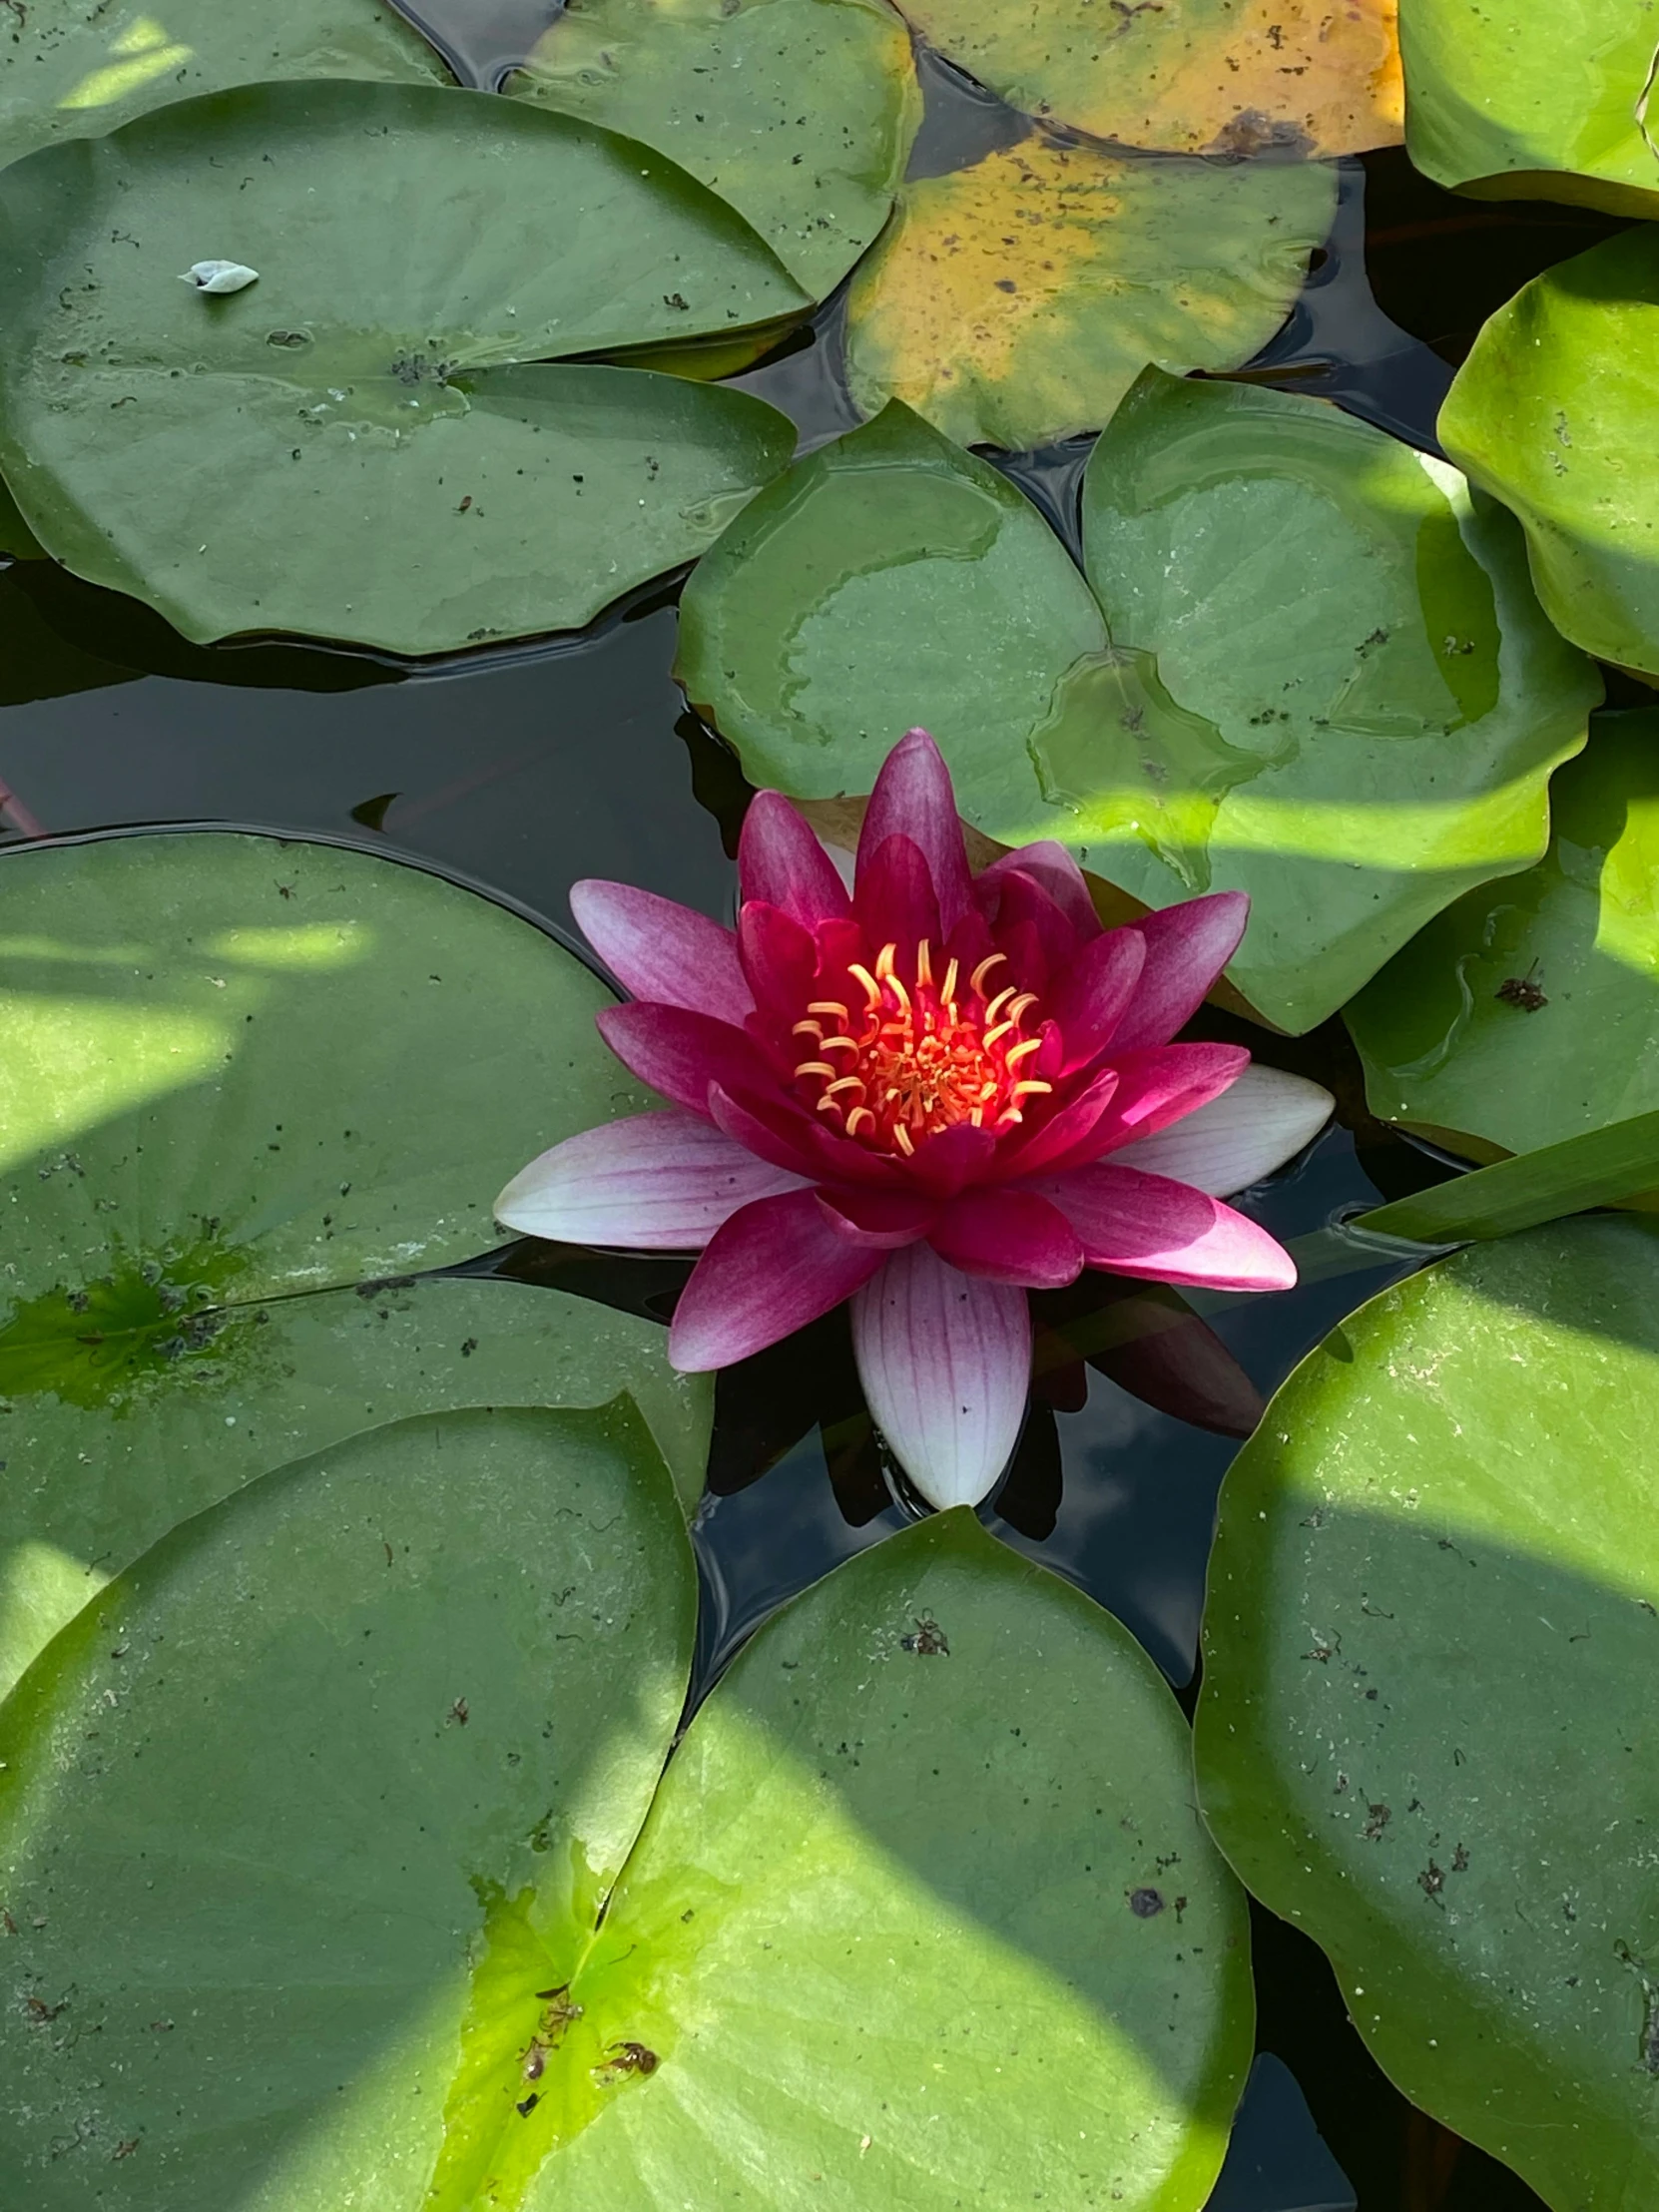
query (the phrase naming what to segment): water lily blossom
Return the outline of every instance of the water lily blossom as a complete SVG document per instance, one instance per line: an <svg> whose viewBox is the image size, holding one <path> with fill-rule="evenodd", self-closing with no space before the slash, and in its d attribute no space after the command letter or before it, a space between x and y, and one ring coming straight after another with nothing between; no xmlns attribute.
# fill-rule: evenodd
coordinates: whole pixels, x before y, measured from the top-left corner
<svg viewBox="0 0 1659 2212"><path fill-rule="evenodd" d="M875 1422L918 1489L935 1506L978 1502L1000 1477L1024 1418L1032 1356L1028 1289L1063 1287L1088 1267L1173 1284L1265 1292L1294 1284L1295 1264L1268 1232L1221 1201L1285 1163L1325 1124L1333 1101L1318 1084L1252 1064L1241 1046L1173 1042L1239 944L1249 905L1240 892L1202 897L1105 929L1074 858L1056 842L1032 843L971 874L947 770L930 736L914 729L889 754L865 813L850 893L804 818L779 793L761 792L746 816L739 857L742 904L735 932L654 893L606 881L578 883L571 902L589 941L635 998L596 1017L610 1049L671 1106L584 1132L543 1154L510 1184L495 1207L506 1227L559 1242L701 1253L674 1315L668 1357L682 1373L721 1369L768 1347L848 1299L856 1364Z"/></svg>

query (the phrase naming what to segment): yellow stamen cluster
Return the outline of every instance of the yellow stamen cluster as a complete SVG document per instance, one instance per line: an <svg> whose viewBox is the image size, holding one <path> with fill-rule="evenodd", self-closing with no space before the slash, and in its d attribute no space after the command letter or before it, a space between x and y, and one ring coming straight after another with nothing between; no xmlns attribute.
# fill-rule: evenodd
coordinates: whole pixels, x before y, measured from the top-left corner
<svg viewBox="0 0 1659 2212"><path fill-rule="evenodd" d="M995 951L977 964L961 990L958 960L951 958L935 983L931 947L925 938L916 947L911 984L897 973L896 943L884 944L871 969L850 962L848 1000L815 1000L793 1030L812 1049L794 1073L816 1093L812 1103L837 1127L875 1149L911 1157L920 1139L961 1123L1002 1131L1021 1122L1023 1100L1052 1091L1050 1083L1021 1074L1022 1063L1041 1048L1041 1036L1022 1033L1036 997L1009 984L993 989L997 969L1006 967L1006 955ZM851 1002L860 992L864 1005L854 1013Z"/></svg>

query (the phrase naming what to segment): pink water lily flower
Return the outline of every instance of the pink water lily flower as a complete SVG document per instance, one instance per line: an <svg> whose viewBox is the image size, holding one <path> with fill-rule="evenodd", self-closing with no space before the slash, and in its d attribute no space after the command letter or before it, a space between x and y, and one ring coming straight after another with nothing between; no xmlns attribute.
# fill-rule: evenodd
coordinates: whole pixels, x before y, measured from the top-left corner
<svg viewBox="0 0 1659 2212"><path fill-rule="evenodd" d="M668 1357L681 1372L714 1371L759 1352L849 1299L856 1364L873 1417L917 1488L937 1507L982 1499L1008 1462L1025 1411L1032 1352L1027 1289L1068 1285L1086 1267L1174 1284L1258 1291L1292 1286L1295 1264L1268 1232L1220 1201L1284 1163L1323 1126L1333 1101L1318 1084L1262 1067L1235 1045L1173 1042L1240 942L1249 902L1238 892L1199 898L1106 930L1073 857L1054 841L1026 845L972 876L947 770L930 736L912 729L886 760L864 816L851 894L808 824L779 793L758 794L743 825L737 931L648 891L604 881L578 883L571 902L589 941L635 998L596 1017L610 1049L671 1107L583 1132L542 1155L509 1185L495 1206L502 1224L540 1238L610 1247L701 1252L673 1319Z"/></svg>

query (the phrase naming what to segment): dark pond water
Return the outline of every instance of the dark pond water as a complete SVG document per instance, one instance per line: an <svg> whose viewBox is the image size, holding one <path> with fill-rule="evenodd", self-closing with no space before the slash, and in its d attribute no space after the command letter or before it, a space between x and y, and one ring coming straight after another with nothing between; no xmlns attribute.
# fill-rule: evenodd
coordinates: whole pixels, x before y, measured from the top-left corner
<svg viewBox="0 0 1659 2212"><path fill-rule="evenodd" d="M655 587L581 635L420 669L290 644L199 650L138 607L37 563L0 566L0 841L186 822L276 828L422 858L568 932L570 882L590 873L634 880L726 918L734 905L732 851L748 791L732 755L691 716L671 680L677 584ZM1013 1470L984 1513L1004 1539L1080 1583L1127 1622L1190 1705L1214 1498L1235 1444L1239 1399L1159 1352L1170 1309L1106 1290L1049 1304L1039 1342L1040 1390ZM1486 207L1440 194L1388 153L1345 163L1341 207L1330 243L1284 330L1244 374L1328 397L1395 434L1430 447L1438 402L1481 320L1531 275L1615 227L1567 207ZM1404 2105L1350 2028L1331 1970L1303 1936L1259 1912L1260 2061L1212 2212L1517 2212L1539 2201L1502 2169ZM773 1607L915 1510L881 1467L853 1377L843 1320L832 1316L810 1334L722 1377L710 1486L696 1525L705 1590L700 1687ZM1339 1094L1341 1124L1249 1204L1284 1241L1318 1230L1337 1211L1404 1193L1451 1170L1368 1119L1341 1028L1291 1042L1249 1034L1261 1056L1321 1077ZM1212 1299L1205 1317L1259 1391L1269 1392L1336 1320L1388 1279L1383 1269L1315 1281L1278 1300ZM465 82L492 88L552 15L546 0L406 0ZM839 310L831 301L805 343L739 380L794 414L806 444L821 442L855 421L837 375ZM479 1264L665 1317L685 1270L520 1245ZM913 167L939 173L1013 135L1007 110L924 56L928 111ZM1085 439L1035 454L995 456L1073 544Z"/></svg>

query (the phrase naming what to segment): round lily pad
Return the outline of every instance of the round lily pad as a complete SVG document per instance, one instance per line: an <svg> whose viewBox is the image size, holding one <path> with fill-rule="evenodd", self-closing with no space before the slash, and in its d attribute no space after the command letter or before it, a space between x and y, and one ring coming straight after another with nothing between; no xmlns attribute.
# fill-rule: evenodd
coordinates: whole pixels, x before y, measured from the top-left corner
<svg viewBox="0 0 1659 2212"><path fill-rule="evenodd" d="M499 1244L490 1205L502 1183L545 1144L645 1103L598 1039L592 1017L611 997L595 975L539 927L426 871L343 848L257 835L186 831L17 848L0 856L0 1329L21 1345L45 1338L87 1372L58 1394L97 1391L107 1329L177 1322L199 1306L249 1303L455 1264Z"/></svg>
<svg viewBox="0 0 1659 2212"><path fill-rule="evenodd" d="M1327 1948L1356 2024L1391 2080L1446 2125L1509 2163L1555 2212L1648 2203L1658 2187L1659 1781L1650 1685L1659 1657L1659 1490L1651 1439L1659 1416L1659 1239L1634 1221L1581 1219L1470 1248L1370 1302L1295 1373L1226 1477L1210 1581L1197 1745L1202 1803L1217 1840L1256 1895Z"/></svg>
<svg viewBox="0 0 1659 2212"><path fill-rule="evenodd" d="M668 1368L662 1327L559 1292L505 1281L437 1277L221 1306L167 1308L166 1286L93 1285L84 1305L15 1313L0 1334L0 1697L51 1636L111 1578L179 1522L266 1470L389 1420L471 1404L594 1406L627 1392L645 1419L688 1513L702 1491L713 1408L712 1379L678 1377Z"/></svg>
<svg viewBox="0 0 1659 2212"><path fill-rule="evenodd" d="M1038 780L1064 825L1056 830L1093 869L1153 906L1224 887L1251 893L1251 926L1228 974L1249 1002L1278 1027L1301 1032L1332 1014L1426 920L1469 886L1527 867L1545 848L1548 773L1581 747L1601 679L1549 626L1532 595L1519 533L1508 514L1471 494L1457 472L1325 403L1258 386L1180 381L1148 371L1091 454L1084 490L1085 564L1111 634L1113 653L1072 677L1030 746ZM1007 837L975 805L971 784L964 795L979 826Z"/></svg>
<svg viewBox="0 0 1659 2212"><path fill-rule="evenodd" d="M1437 430L1445 449L1466 473L1511 508L1524 526L1534 581L1545 610L1561 632L1595 656L1659 680L1659 469L1650 428L1659 381L1659 234L1643 223L1541 274L1484 324L1442 407Z"/></svg>
<svg viewBox="0 0 1659 2212"><path fill-rule="evenodd" d="M571 0L505 88L513 95L603 124L665 153L739 211L813 296L827 295L883 227L920 118L920 98L904 24L881 0Z"/></svg>
<svg viewBox="0 0 1659 2212"><path fill-rule="evenodd" d="M1399 142L1402 99L1394 0L1348 0L1340 7L1287 0L1117 0L1107 14L1092 0L1048 0L1012 7L1004 0L903 0L904 12L925 39L1017 108L1132 147L1179 153L1244 156L1266 150L1346 155Z"/></svg>
<svg viewBox="0 0 1659 2212"><path fill-rule="evenodd" d="M1408 0L1399 23L1406 87L1406 144L1413 165L1438 184L1488 198L1548 198L1639 217L1659 216L1659 107L1654 98L1655 24L1647 0L1551 0L1551 5L1495 10L1481 0Z"/></svg>
<svg viewBox="0 0 1659 2212"><path fill-rule="evenodd" d="M1024 449L1103 424L1149 360L1174 370L1235 368L1256 354L1282 324L1336 210L1336 172L1321 164L1223 165L1205 161L1128 159L1036 134L955 173L906 184L894 222L855 278L848 301L847 358L852 397L868 413L895 396L958 441Z"/></svg>
<svg viewBox="0 0 1659 2212"><path fill-rule="evenodd" d="M1039 804L1022 741L1044 717L1055 683L1074 662L1107 646L1105 626L1082 578L1040 515L1013 485L895 402L869 424L806 458L760 495L695 571L684 595L677 674L691 697L739 750L749 779L805 799L868 792L891 745L913 724L931 729L950 761L964 799L977 786L977 805L1004 818L1028 795L1027 813Z"/></svg>
<svg viewBox="0 0 1659 2212"><path fill-rule="evenodd" d="M342 82L258 86L175 105L110 135L47 149L0 176L0 460L27 523L52 554L89 579L149 600L190 638L275 630L353 639L410 655L580 624L634 583L695 556L794 447L786 418L748 396L621 369L511 365L769 322L807 297L741 218L661 156L589 124L483 94ZM257 270L258 280L222 296L179 282L180 273L217 257ZM546 248L549 209L558 209L559 252Z"/></svg>
<svg viewBox="0 0 1659 2212"><path fill-rule="evenodd" d="M100 1597L29 1673L0 1717L9 1786L0 1821L0 1885L19 1935L10 1959L24 1999L0 2017L0 2140L43 2212L80 2205L91 2170L115 2212L209 2212L259 2174L270 2212L370 2195L379 2212L592 2204L598 2212L679 2212L687 2201L780 2212L841 2199L945 2212L967 2193L1196 2212L1212 2186L1251 2049L1252 2005L1244 1901L1193 1811L1188 1737L1172 1698L1138 1645L1086 1597L1002 1548L963 1512L912 1530L854 1559L764 1629L694 1719L628 1852L679 1716L695 1583L668 1482L636 1461L643 1432L627 1407L595 1412L466 1412L392 1425L265 1477L175 1532Z"/></svg>
<svg viewBox="0 0 1659 2212"><path fill-rule="evenodd" d="M1419 933L1344 1011L1365 1065L1368 1103L1380 1117L1401 1121L1477 1157L1528 1152L1659 1107L1659 919L1653 890L1659 879L1659 709L1596 717L1586 751L1551 782L1551 847L1535 868L1465 894Z"/></svg>
<svg viewBox="0 0 1659 2212"><path fill-rule="evenodd" d="M258 2187L271 2210L359 2201L389 2212L424 2206L456 2064L471 1956L514 1952L532 2018L546 2011L643 1820L685 1693L695 1614L696 1577L680 1509L642 1419L625 1401L596 1411L466 1410L385 1425L260 1479L175 1530L86 1609L0 1708L7 1787L0 1817L0 1888L13 1926L0 2113L6 2172L43 2212L99 2201L114 2211L210 2212Z"/></svg>
<svg viewBox="0 0 1659 2212"><path fill-rule="evenodd" d="M0 28L0 168L60 139L102 134L169 102L256 81L333 78L449 84L449 74L430 45L384 0L284 0L279 10L255 4L255 0L163 0L158 14L143 0L21 0Z"/></svg>

